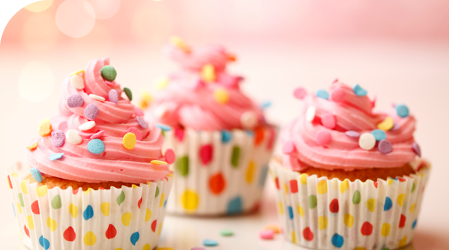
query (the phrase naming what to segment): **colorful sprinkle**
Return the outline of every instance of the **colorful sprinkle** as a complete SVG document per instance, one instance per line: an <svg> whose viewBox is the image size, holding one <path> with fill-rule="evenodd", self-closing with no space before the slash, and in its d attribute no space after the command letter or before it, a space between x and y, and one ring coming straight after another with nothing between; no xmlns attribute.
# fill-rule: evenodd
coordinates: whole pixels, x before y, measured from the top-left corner
<svg viewBox="0 0 450 250"><path fill-rule="evenodd" d="M345 99L345 91L341 88L335 88L331 93L331 100L337 103L343 102Z"/></svg>
<svg viewBox="0 0 450 250"><path fill-rule="evenodd" d="M324 146L328 144L331 140L331 135L329 131L325 130L318 131L315 137L315 140L318 145Z"/></svg>
<svg viewBox="0 0 450 250"><path fill-rule="evenodd" d="M54 131L50 134L52 135L51 139L52 145L56 147L60 147L64 145L65 139L65 135L63 131L59 130L55 131Z"/></svg>
<svg viewBox="0 0 450 250"><path fill-rule="evenodd" d="M141 116L137 116L137 118L136 118L138 123L142 128L146 129L148 128L148 124L147 123Z"/></svg>
<svg viewBox="0 0 450 250"><path fill-rule="evenodd" d="M158 165L167 165L167 162L162 161L158 160L153 160L152 159L151 164Z"/></svg>
<svg viewBox="0 0 450 250"><path fill-rule="evenodd" d="M391 117L386 117L385 120L377 125L377 128L384 131L387 131L393 128L394 125L393 120Z"/></svg>
<svg viewBox="0 0 450 250"><path fill-rule="evenodd" d="M56 153L52 154L49 158L49 160L53 161L56 160L60 159L61 158L64 156L64 153Z"/></svg>
<svg viewBox="0 0 450 250"><path fill-rule="evenodd" d="M360 84L355 84L353 88L354 93L358 96L365 96L367 95L367 91L360 86L358 85Z"/></svg>
<svg viewBox="0 0 450 250"><path fill-rule="evenodd" d="M83 90L85 86L83 77L76 74L74 75L72 75L70 79L70 82L73 87L78 90Z"/></svg>
<svg viewBox="0 0 450 250"><path fill-rule="evenodd" d="M39 131L39 135L42 137L44 137L50 135L52 131L52 126L50 122L48 121L49 122L45 122L40 125Z"/></svg>
<svg viewBox="0 0 450 250"><path fill-rule="evenodd" d="M82 131L86 131L91 129L96 125L95 121L89 121L85 123L84 123L79 126L79 130Z"/></svg>
<svg viewBox="0 0 450 250"><path fill-rule="evenodd" d="M129 88L125 87L124 89L123 87L123 90L129 100L132 101L132 97L133 98L131 90Z"/></svg>
<svg viewBox="0 0 450 250"><path fill-rule="evenodd" d="M284 143L282 147L282 152L285 154L289 154L294 152L295 150L295 145L292 141L288 141Z"/></svg>
<svg viewBox="0 0 450 250"><path fill-rule="evenodd" d="M404 118L409 116L409 110L407 106L402 104L400 104L395 106L396 112L398 116Z"/></svg>
<svg viewBox="0 0 450 250"><path fill-rule="evenodd" d="M296 88L293 93L295 98L300 99L300 100L304 98L307 93L305 89L301 87L297 88Z"/></svg>
<svg viewBox="0 0 450 250"><path fill-rule="evenodd" d="M320 89L318 91L317 89L316 95L317 97L327 100L329 99L329 94L326 90Z"/></svg>
<svg viewBox="0 0 450 250"><path fill-rule="evenodd" d="M103 137L104 133L104 131L102 130L98 131L97 133L93 134L89 137L90 140L94 139L98 139L102 137Z"/></svg>
<svg viewBox="0 0 450 250"><path fill-rule="evenodd" d="M86 118L90 120L94 120L98 115L99 110L96 104L92 103L85 107L84 114Z"/></svg>
<svg viewBox="0 0 450 250"><path fill-rule="evenodd" d="M101 68L101 74L103 78L104 79L111 82L114 81L117 75L115 68L109 65L106 65Z"/></svg>
<svg viewBox="0 0 450 250"><path fill-rule="evenodd" d="M226 143L230 141L232 139L232 135L230 131L226 130L222 130L221 133L221 139L222 143Z"/></svg>
<svg viewBox="0 0 450 250"><path fill-rule="evenodd" d="M112 87L114 87L115 83L110 81L104 80L104 83L109 86Z"/></svg>
<svg viewBox="0 0 450 250"><path fill-rule="evenodd" d="M35 181L39 183L43 181L42 175L41 174L39 170L35 168L31 168L30 171L32 176L35 180Z"/></svg>
<svg viewBox="0 0 450 250"><path fill-rule="evenodd" d="M220 233L221 235L226 237L233 236L234 233L232 233L234 232L228 229L224 229L220 231Z"/></svg>
<svg viewBox="0 0 450 250"><path fill-rule="evenodd" d="M376 140L374 136L370 133L364 133L360 136L359 141L359 146L363 149L367 150L371 150L375 145L376 144Z"/></svg>
<svg viewBox="0 0 450 250"><path fill-rule="evenodd" d="M263 239L270 240L274 238L274 231L272 230L263 230L259 232L259 235L261 239Z"/></svg>
<svg viewBox="0 0 450 250"><path fill-rule="evenodd" d="M69 108L74 108L81 107L84 103L84 101L80 94L73 94L67 98L67 102L66 103Z"/></svg>
<svg viewBox="0 0 450 250"><path fill-rule="evenodd" d="M397 123L394 123L393 127L389 130L391 131L395 131L399 129L400 127L401 126Z"/></svg>
<svg viewBox="0 0 450 250"><path fill-rule="evenodd" d="M99 154L103 153L104 149L104 142L99 139L92 139L94 140L90 140L87 147L88 147L88 151L94 154Z"/></svg>
<svg viewBox="0 0 450 250"><path fill-rule="evenodd" d="M419 145L415 142L412 144L412 148L413 150L416 154L417 155L420 157L421 157L421 149Z"/></svg>
<svg viewBox="0 0 450 250"><path fill-rule="evenodd" d="M375 137L376 141L380 141L386 139L386 135L384 131L380 129L376 129L376 130L371 131L371 134Z"/></svg>
<svg viewBox="0 0 450 250"><path fill-rule="evenodd" d="M359 138L360 134L359 132L355 131L354 131L348 130L350 131L346 131L345 134L350 137L355 138Z"/></svg>
<svg viewBox="0 0 450 250"><path fill-rule="evenodd" d="M314 120L316 114L316 110L314 106L310 106L310 108L309 106L306 112L306 121L311 122Z"/></svg>
<svg viewBox="0 0 450 250"><path fill-rule="evenodd" d="M256 113L252 111L245 111L240 117L240 121L243 128L248 129L253 129L258 123L258 117Z"/></svg>
<svg viewBox="0 0 450 250"><path fill-rule="evenodd" d="M118 92L114 89L111 89L108 94L109 101L115 103L117 103L119 100L119 96Z"/></svg>
<svg viewBox="0 0 450 250"><path fill-rule="evenodd" d="M123 145L126 149L130 150L134 148L136 144L136 135L133 133L127 133L123 138Z"/></svg>
<svg viewBox="0 0 450 250"><path fill-rule="evenodd" d="M80 136L78 131L74 129L69 129L66 133L65 135L66 139L69 143L74 144L76 145L81 143L83 140L81 136Z"/></svg>
<svg viewBox="0 0 450 250"><path fill-rule="evenodd" d="M217 246L218 244L218 242L216 240L206 239L203 241L203 245L206 246Z"/></svg>
<svg viewBox="0 0 450 250"><path fill-rule="evenodd" d="M330 129L334 129L336 125L336 119L334 115L329 113L328 113L324 115L323 115L321 119L322 123L323 126Z"/></svg>
<svg viewBox="0 0 450 250"><path fill-rule="evenodd" d="M169 164L170 164L174 163L176 158L175 155L174 151L172 149L168 149L165 151L164 158L165 156L165 161Z"/></svg>
<svg viewBox="0 0 450 250"><path fill-rule="evenodd" d="M214 66L211 64L208 64L204 65L201 72L201 76L202 80L206 82L206 83L213 82L216 80L216 76Z"/></svg>
<svg viewBox="0 0 450 250"><path fill-rule="evenodd" d="M105 98L94 94L89 94L89 98L90 97L95 100L102 102L106 101L105 100Z"/></svg>
<svg viewBox="0 0 450 250"><path fill-rule="evenodd" d="M384 154L388 154L388 153L392 152L392 146L391 142L385 139L383 140L381 140L378 144L378 148L380 152Z"/></svg>
<svg viewBox="0 0 450 250"><path fill-rule="evenodd" d="M29 146L27 146L27 149L32 150L36 149L38 145L38 142L36 142L34 143Z"/></svg>
<svg viewBox="0 0 450 250"><path fill-rule="evenodd" d="M229 99L229 95L226 89L222 88L217 88L214 92L214 98L217 102L221 104L225 104L227 103Z"/></svg>

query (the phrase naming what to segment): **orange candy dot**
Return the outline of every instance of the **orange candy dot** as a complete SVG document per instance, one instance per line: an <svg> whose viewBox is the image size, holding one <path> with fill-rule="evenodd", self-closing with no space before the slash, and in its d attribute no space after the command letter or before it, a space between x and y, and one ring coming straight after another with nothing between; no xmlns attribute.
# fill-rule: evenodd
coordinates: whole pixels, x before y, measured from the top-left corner
<svg viewBox="0 0 450 250"><path fill-rule="evenodd" d="M36 142L27 147L27 149L32 150L36 149L38 145L38 142Z"/></svg>
<svg viewBox="0 0 450 250"><path fill-rule="evenodd" d="M52 131L52 126L50 122L46 122L42 124L41 123L39 130L39 135L43 137L50 135Z"/></svg>

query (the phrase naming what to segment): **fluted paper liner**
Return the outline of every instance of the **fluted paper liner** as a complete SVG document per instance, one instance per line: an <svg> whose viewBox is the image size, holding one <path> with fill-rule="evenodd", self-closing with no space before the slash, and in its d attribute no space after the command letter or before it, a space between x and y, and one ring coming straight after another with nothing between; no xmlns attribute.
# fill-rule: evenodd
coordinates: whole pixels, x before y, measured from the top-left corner
<svg viewBox="0 0 450 250"><path fill-rule="evenodd" d="M272 160L270 164L270 173L277 188L277 209L285 238L294 243L306 247L316 249L363 249L367 250L378 249L387 250L400 248L410 243L413 238L424 191L429 175L429 165L422 160L418 159L411 164L415 170L419 169L415 175L399 177L393 179L383 180L379 179L375 182L368 180L364 182L347 180L341 181L336 178L329 180L325 177L309 176L291 170L282 166L277 160ZM421 163L425 163L428 167L420 167Z"/></svg>
<svg viewBox="0 0 450 250"><path fill-rule="evenodd" d="M177 160L172 166L174 171L174 186L168 204L168 211L173 213L203 215L220 215L244 213L258 208L264 184L268 170L268 165L272 152L276 134L276 129L272 127L251 131L238 130L228 131L196 131L191 129L165 132L165 147L174 149Z"/></svg>
<svg viewBox="0 0 450 250"><path fill-rule="evenodd" d="M130 187L123 187L119 189L113 187L109 190L92 190L86 191L74 190L70 187L64 190L57 188L49 189L45 186L37 187L37 183L31 183L23 178L29 174L29 169L22 169L12 168L7 171L8 185L12 197L14 213L19 226L19 232L22 242L31 249L67 250L120 249L127 250L131 249L150 250L157 246L165 214L165 206L170 190L173 178L170 174L165 180Z"/></svg>

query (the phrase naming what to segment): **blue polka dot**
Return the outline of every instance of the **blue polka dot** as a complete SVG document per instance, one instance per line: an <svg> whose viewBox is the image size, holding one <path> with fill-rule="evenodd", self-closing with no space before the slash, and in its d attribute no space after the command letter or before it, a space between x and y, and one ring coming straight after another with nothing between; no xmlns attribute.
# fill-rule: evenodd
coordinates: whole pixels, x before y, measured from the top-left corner
<svg viewBox="0 0 450 250"><path fill-rule="evenodd" d="M12 203L12 205L15 218L16 216L16 211L15 213L14 203Z"/></svg>
<svg viewBox="0 0 450 250"><path fill-rule="evenodd" d="M218 244L219 243L215 240L206 239L203 241L203 245L206 246L217 246Z"/></svg>
<svg viewBox="0 0 450 250"><path fill-rule="evenodd" d="M30 170L32 177L37 181L35 182L40 182L38 183L42 182L43 179L41 174L40 171L35 168L31 168Z"/></svg>
<svg viewBox="0 0 450 250"><path fill-rule="evenodd" d="M228 203L227 212L229 214L236 214L241 212L243 206L242 201L240 197L237 197L233 199Z"/></svg>
<svg viewBox="0 0 450 250"><path fill-rule="evenodd" d="M89 152L93 153L94 154L101 154L104 150L104 143L99 139L91 139L88 144L88 148Z"/></svg>
<svg viewBox="0 0 450 250"><path fill-rule="evenodd" d="M417 218L412 224L412 229L414 229L416 227L417 223Z"/></svg>
<svg viewBox="0 0 450 250"><path fill-rule="evenodd" d="M164 205L164 209L165 208L167 204L167 200L165 200L164 203L163 207Z"/></svg>
<svg viewBox="0 0 450 250"><path fill-rule="evenodd" d="M354 93L358 96L363 96L367 95L367 91L360 86L358 85L360 84L356 84L353 88Z"/></svg>
<svg viewBox="0 0 450 250"><path fill-rule="evenodd" d="M340 235L336 233L336 234L333 235L331 241L334 246L338 248L342 247L344 243L344 238Z"/></svg>
<svg viewBox="0 0 450 250"><path fill-rule="evenodd" d="M290 206L288 206L289 218L292 219L293 219L294 215L293 212L293 208Z"/></svg>
<svg viewBox="0 0 450 250"><path fill-rule="evenodd" d="M388 197L387 196L385 200L384 211L387 211L391 209L393 205L392 200Z"/></svg>
<svg viewBox="0 0 450 250"><path fill-rule="evenodd" d="M231 140L232 136L231 132L227 130L222 130L221 133L221 137L222 143L227 143Z"/></svg>
<svg viewBox="0 0 450 250"><path fill-rule="evenodd" d="M132 234L130 238L130 240L133 245L136 245L137 241L138 241L140 236L139 233L140 232L136 232Z"/></svg>
<svg viewBox="0 0 450 250"><path fill-rule="evenodd" d="M264 186L266 179L268 171L268 166L266 165L262 167L261 170L259 178L259 182L258 183L260 187L264 187Z"/></svg>
<svg viewBox="0 0 450 250"><path fill-rule="evenodd" d="M42 234L39 239L39 244L46 250L50 248L50 242L45 238L44 237Z"/></svg>
<svg viewBox="0 0 450 250"><path fill-rule="evenodd" d="M88 205L86 209L85 209L83 213L83 217L85 220L89 220L90 219L94 216L94 212L92 206L90 205Z"/></svg>
<svg viewBox="0 0 450 250"><path fill-rule="evenodd" d="M395 108L398 116L402 117L406 117L409 116L409 110L406 105L400 104L398 105L396 105Z"/></svg>
<svg viewBox="0 0 450 250"><path fill-rule="evenodd" d="M271 105L272 107L272 102L270 101L266 101L262 103L260 107L262 108L260 109L266 109L270 107Z"/></svg>
<svg viewBox="0 0 450 250"><path fill-rule="evenodd" d="M171 127L167 125L163 124L156 124L156 127L160 128L162 131L166 132L171 131Z"/></svg>
<svg viewBox="0 0 450 250"><path fill-rule="evenodd" d="M49 158L49 160L53 161L56 160L60 159L61 158L64 156L64 153L56 153L52 154Z"/></svg>
<svg viewBox="0 0 450 250"><path fill-rule="evenodd" d="M318 91L317 89L316 96L327 100L328 100L329 96L329 94L326 90L320 89Z"/></svg>
<svg viewBox="0 0 450 250"><path fill-rule="evenodd" d="M386 139L386 135L384 131L379 129L378 129L371 131L371 134L375 137L376 141L380 141Z"/></svg>

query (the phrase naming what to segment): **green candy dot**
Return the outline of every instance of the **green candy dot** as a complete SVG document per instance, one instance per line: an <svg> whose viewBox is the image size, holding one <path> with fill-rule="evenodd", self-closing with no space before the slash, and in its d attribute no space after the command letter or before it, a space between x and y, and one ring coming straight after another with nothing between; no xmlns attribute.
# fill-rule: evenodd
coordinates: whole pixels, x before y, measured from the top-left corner
<svg viewBox="0 0 450 250"><path fill-rule="evenodd" d="M354 205L355 204L356 205L360 203L361 199L361 195L360 191L356 190L353 195L352 201Z"/></svg>
<svg viewBox="0 0 450 250"><path fill-rule="evenodd" d="M178 158L176 162L176 169L180 175L184 177L188 175L189 173L189 158L188 156L185 156Z"/></svg>
<svg viewBox="0 0 450 250"><path fill-rule="evenodd" d="M60 195L56 195L52 200L51 205L53 209L58 209L62 207L62 204Z"/></svg>
<svg viewBox="0 0 450 250"><path fill-rule="evenodd" d="M130 101L132 101L132 93L130 89L126 87L123 89L123 90Z"/></svg>
<svg viewBox="0 0 450 250"><path fill-rule="evenodd" d="M232 166L236 168L238 167L238 165L240 154L240 148L238 146L234 146L232 150L232 154L231 161Z"/></svg>
<svg viewBox="0 0 450 250"><path fill-rule="evenodd" d="M310 195L308 198L309 203L309 207L310 209L314 209L317 205L317 196L313 195Z"/></svg>
<svg viewBox="0 0 450 250"><path fill-rule="evenodd" d="M411 192L414 192L416 188L416 184L414 182L411 190Z"/></svg>
<svg viewBox="0 0 450 250"><path fill-rule="evenodd" d="M158 197L159 193L160 192L159 187L156 187L155 198Z"/></svg>
<svg viewBox="0 0 450 250"><path fill-rule="evenodd" d="M125 199L125 194L122 190L120 194L117 198L117 202L120 207L121 203L123 203Z"/></svg>
<svg viewBox="0 0 450 250"><path fill-rule="evenodd" d="M105 65L107 66L103 66L101 70L101 74L104 79L108 81L114 81L117 75L117 73L114 67L113 67L109 65Z"/></svg>
<svg viewBox="0 0 450 250"><path fill-rule="evenodd" d="M19 193L18 196L21 207L24 207L24 202L22 193Z"/></svg>
<svg viewBox="0 0 450 250"><path fill-rule="evenodd" d="M223 236L233 236L234 233L230 230L226 229L224 229L220 231L220 234Z"/></svg>

